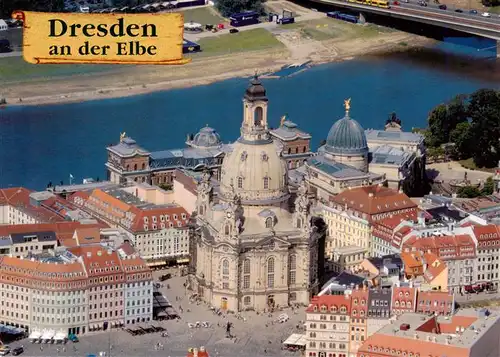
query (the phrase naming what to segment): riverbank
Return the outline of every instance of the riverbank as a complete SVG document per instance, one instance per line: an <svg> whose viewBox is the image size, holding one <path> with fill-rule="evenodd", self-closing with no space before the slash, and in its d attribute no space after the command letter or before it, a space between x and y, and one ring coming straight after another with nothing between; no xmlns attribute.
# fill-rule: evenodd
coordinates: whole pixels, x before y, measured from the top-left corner
<svg viewBox="0 0 500 357"><path fill-rule="evenodd" d="M198 58L194 54L192 63L180 67L146 66L121 67L102 73L95 73L57 77L42 78L18 83L12 82L2 88L1 96L6 98L8 105L35 105L74 102L130 96L171 89L203 85L236 77L250 76L257 70L261 73L275 72L285 65L302 61L310 60L312 65L352 59L363 55L396 51L405 51L411 47L415 47L429 45L432 41L417 36L399 32L381 33L361 38L342 37L321 41L309 41L298 45L286 43L286 40L280 39L287 47L229 54L221 56L203 57Z"/></svg>

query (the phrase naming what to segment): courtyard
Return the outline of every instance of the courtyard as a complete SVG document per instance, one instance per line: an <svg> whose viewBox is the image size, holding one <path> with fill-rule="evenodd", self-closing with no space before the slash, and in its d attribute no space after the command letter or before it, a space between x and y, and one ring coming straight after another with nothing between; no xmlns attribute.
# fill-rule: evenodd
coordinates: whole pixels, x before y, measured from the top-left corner
<svg viewBox="0 0 500 357"><path fill-rule="evenodd" d="M186 277L180 277L177 270L171 270L172 278L161 283L164 285L159 289L171 303L173 307L181 316L181 320L150 321L152 322L128 326L132 328L139 326L160 326L166 329L168 337L162 337L162 333L151 333L133 336L124 330L119 329L79 336L81 341L77 343L68 342L64 345L59 344L34 344L26 339L12 344L11 348L23 344L25 351L24 356L86 356L91 353L99 356L99 352L105 352L107 356L128 356L169 357L186 356L188 348L204 346L211 356L239 356L243 357L268 356L299 356L301 352L289 352L281 349L281 343L293 333L305 333L301 329L305 315L304 308L293 310L289 308L269 314L258 314L254 312L246 312L239 314L217 315L208 305L189 301L190 292L183 287ZM284 323L277 322L278 316L285 313L290 319ZM226 337L227 322L232 323L231 338ZM165 271L154 272L155 282L158 282L158 276L167 273ZM208 322L210 327L192 327L198 323Z"/></svg>

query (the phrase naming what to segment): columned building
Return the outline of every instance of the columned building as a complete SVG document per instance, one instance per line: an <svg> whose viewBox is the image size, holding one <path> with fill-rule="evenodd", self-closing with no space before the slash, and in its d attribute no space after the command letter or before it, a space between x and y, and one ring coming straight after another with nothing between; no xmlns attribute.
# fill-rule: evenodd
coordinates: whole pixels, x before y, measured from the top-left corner
<svg viewBox="0 0 500 357"><path fill-rule="evenodd" d="M265 89L256 76L246 91L243 101L244 116L240 131L241 135L223 159L219 190L215 196L210 173L206 171L198 185L197 214L192 231L193 263L190 276L190 287L204 300L215 306L226 310L237 311L253 309L258 311L295 304L307 305L312 294L318 291L321 278L325 231L319 219L312 219L307 189L304 180L300 186L296 198L292 202L289 190L286 160L282 157L280 145L275 142L269 132L267 115L268 101Z"/></svg>

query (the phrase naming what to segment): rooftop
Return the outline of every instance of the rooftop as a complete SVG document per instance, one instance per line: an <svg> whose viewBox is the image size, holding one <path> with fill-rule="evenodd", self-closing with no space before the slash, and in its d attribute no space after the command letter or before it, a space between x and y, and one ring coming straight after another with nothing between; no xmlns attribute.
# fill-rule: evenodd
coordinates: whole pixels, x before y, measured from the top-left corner
<svg viewBox="0 0 500 357"><path fill-rule="evenodd" d="M407 209L417 208L417 205L405 194L389 188L384 187L381 185L374 185L370 186L365 186L346 190L335 196L331 197L331 201L350 209L371 215L385 213Z"/></svg>
<svg viewBox="0 0 500 357"><path fill-rule="evenodd" d="M371 174L363 172L345 164L329 160L321 153L307 160L308 165L317 169L329 175L339 179L348 178L362 178L369 177Z"/></svg>
<svg viewBox="0 0 500 357"><path fill-rule="evenodd" d="M383 327L376 333L368 338L360 348L358 352L375 352L390 351L399 352L404 351L406 356L410 353L414 356L440 356L456 357L469 356L469 351L485 334L488 330L493 329L497 330L496 335L500 334L500 318L497 312L493 312L486 316L477 310L462 310L450 318L444 317L432 317L415 313L406 313L402 315L395 321Z"/></svg>
<svg viewBox="0 0 500 357"><path fill-rule="evenodd" d="M144 149L137 144L136 141L129 137L124 137L126 138L121 139L118 144L109 146L108 150L117 154L121 157L131 157L137 155L145 156L150 154Z"/></svg>
<svg viewBox="0 0 500 357"><path fill-rule="evenodd" d="M303 139L306 140L311 139L311 135L298 129L298 125L288 120L283 122L283 123L280 127L276 129L270 130L270 134L282 140L287 141L291 141L299 139Z"/></svg>
<svg viewBox="0 0 500 357"><path fill-rule="evenodd" d="M387 165L395 165L401 167L410 162L415 158L415 154L398 149L391 146L385 145L377 147L371 152L371 159L370 164Z"/></svg>
<svg viewBox="0 0 500 357"><path fill-rule="evenodd" d="M369 141L384 141L388 142L390 141L394 142L409 143L419 143L423 141L423 137L422 135L409 132L388 131L369 129L364 131L368 142Z"/></svg>

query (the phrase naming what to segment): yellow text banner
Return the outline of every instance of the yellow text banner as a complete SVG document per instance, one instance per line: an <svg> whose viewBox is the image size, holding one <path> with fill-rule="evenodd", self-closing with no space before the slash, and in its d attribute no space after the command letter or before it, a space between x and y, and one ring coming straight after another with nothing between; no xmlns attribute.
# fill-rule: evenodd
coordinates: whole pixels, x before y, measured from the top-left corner
<svg viewBox="0 0 500 357"><path fill-rule="evenodd" d="M23 56L26 61L34 64L93 63L116 64L150 64L173 65L185 64L191 60L182 57L183 37L183 15L179 13L145 14L92 14L70 13L52 13L17 11L12 14L14 18L23 20L24 24L23 35Z"/></svg>

